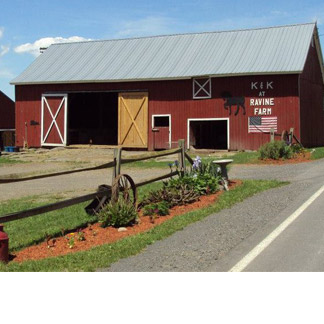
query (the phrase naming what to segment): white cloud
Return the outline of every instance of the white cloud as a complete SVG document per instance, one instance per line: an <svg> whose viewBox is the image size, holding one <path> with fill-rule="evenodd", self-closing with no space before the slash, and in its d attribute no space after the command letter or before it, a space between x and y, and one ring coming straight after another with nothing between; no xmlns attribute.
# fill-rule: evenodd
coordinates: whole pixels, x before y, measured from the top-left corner
<svg viewBox="0 0 324 324"><path fill-rule="evenodd" d="M174 24L170 18L150 16L145 18L137 20L123 22L119 28L119 32L115 35L118 37L129 37L144 36L155 35L168 34L172 32L172 28L170 27Z"/></svg>
<svg viewBox="0 0 324 324"><path fill-rule="evenodd" d="M4 28L2 27L0 27L0 40L3 36L4 32Z"/></svg>
<svg viewBox="0 0 324 324"><path fill-rule="evenodd" d="M289 15L289 13L285 11L277 10L274 10L270 11L270 13L272 16L283 17L288 17Z"/></svg>
<svg viewBox="0 0 324 324"><path fill-rule="evenodd" d="M31 54L36 57L41 54L40 53L40 48L46 48L50 46L52 44L59 43L74 42L87 41L92 39L88 39L78 36L73 36L68 38L58 37L48 37L37 40L33 43L26 43L18 46L13 50L17 53L27 53Z"/></svg>
<svg viewBox="0 0 324 324"><path fill-rule="evenodd" d="M10 48L11 47L7 46L1 45L0 48L0 57L1 57L8 53Z"/></svg>

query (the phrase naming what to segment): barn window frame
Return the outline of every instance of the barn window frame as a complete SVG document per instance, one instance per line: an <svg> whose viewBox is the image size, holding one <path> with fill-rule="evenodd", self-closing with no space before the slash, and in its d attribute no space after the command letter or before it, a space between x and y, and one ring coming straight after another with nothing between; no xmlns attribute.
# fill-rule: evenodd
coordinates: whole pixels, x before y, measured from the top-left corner
<svg viewBox="0 0 324 324"><path fill-rule="evenodd" d="M195 121L226 121L227 123L227 150L231 149L230 148L230 127L229 118L188 118L187 121L187 149L190 149L190 122Z"/></svg>
<svg viewBox="0 0 324 324"><path fill-rule="evenodd" d="M204 78L194 78L192 79L193 83L192 82L193 95L193 99L209 99L212 97L211 78L212 77L206 77ZM198 95L202 90L205 94L206 95ZM206 82L202 83L204 82L199 82L199 80L204 81Z"/></svg>

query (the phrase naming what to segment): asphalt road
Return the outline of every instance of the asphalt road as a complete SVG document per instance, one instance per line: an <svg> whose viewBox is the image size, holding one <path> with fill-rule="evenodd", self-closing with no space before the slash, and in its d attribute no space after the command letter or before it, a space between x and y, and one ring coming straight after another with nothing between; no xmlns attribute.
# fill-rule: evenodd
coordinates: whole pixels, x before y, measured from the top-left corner
<svg viewBox="0 0 324 324"><path fill-rule="evenodd" d="M212 265L208 270L211 271L231 271L284 272L324 271L324 187L322 182L309 187L289 206L282 211L274 221L269 223L253 235L247 240L235 248L224 258L217 264Z"/></svg>
<svg viewBox="0 0 324 324"><path fill-rule="evenodd" d="M255 271L271 271L282 272L287 271L291 272L296 271L324 271L324 196L323 192L324 188L324 161L319 161L306 165L303 171L300 169L303 165L296 166L299 172L295 175L291 175L292 186L296 186L301 183L304 184L303 188L289 204L271 221L257 231L246 240L230 251L221 261L214 264L207 271L246 271L250 272Z"/></svg>
<svg viewBox="0 0 324 324"><path fill-rule="evenodd" d="M324 195L323 193L295 220L266 248L252 261L245 267L244 271L324 271Z"/></svg>
<svg viewBox="0 0 324 324"><path fill-rule="evenodd" d="M290 185L266 191L256 195L236 205L231 208L209 216L202 221L189 226L162 241L156 242L139 254L122 260L101 271L229 271L246 259L247 254L256 249L260 253L237 271L324 271L324 197L323 193L276 237L262 250L258 245L274 233L278 233L278 227L284 222L324 185L324 160L315 162L280 166L236 166L231 169L230 176L237 178L273 178L292 181Z"/></svg>

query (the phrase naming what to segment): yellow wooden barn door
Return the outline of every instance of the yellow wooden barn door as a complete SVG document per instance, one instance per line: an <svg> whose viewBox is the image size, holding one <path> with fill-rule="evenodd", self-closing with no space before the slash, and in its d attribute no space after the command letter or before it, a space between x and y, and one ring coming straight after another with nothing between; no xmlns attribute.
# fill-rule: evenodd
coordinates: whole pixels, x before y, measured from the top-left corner
<svg viewBox="0 0 324 324"><path fill-rule="evenodd" d="M126 93L119 93L118 112L118 144L126 147L143 148L147 148L148 144L148 93L136 92L130 92Z"/></svg>

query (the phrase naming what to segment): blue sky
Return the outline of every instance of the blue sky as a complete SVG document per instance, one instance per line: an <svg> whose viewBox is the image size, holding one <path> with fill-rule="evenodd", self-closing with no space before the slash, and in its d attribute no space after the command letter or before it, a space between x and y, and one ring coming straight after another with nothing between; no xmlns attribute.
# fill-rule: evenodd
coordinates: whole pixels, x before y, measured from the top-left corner
<svg viewBox="0 0 324 324"><path fill-rule="evenodd" d="M12 79L23 71L38 55L39 47L46 46L53 42L60 42L68 40L125 38L129 37L181 33L252 28L310 22L317 20L322 45L324 40L324 1L302 0L276 0L268 1L234 0L221 1L203 0L169 1L171 0L155 1L139 0L135 1L125 0L112 1L97 0L93 1L83 0L0 0L0 89L14 100L14 87L9 84Z"/></svg>

